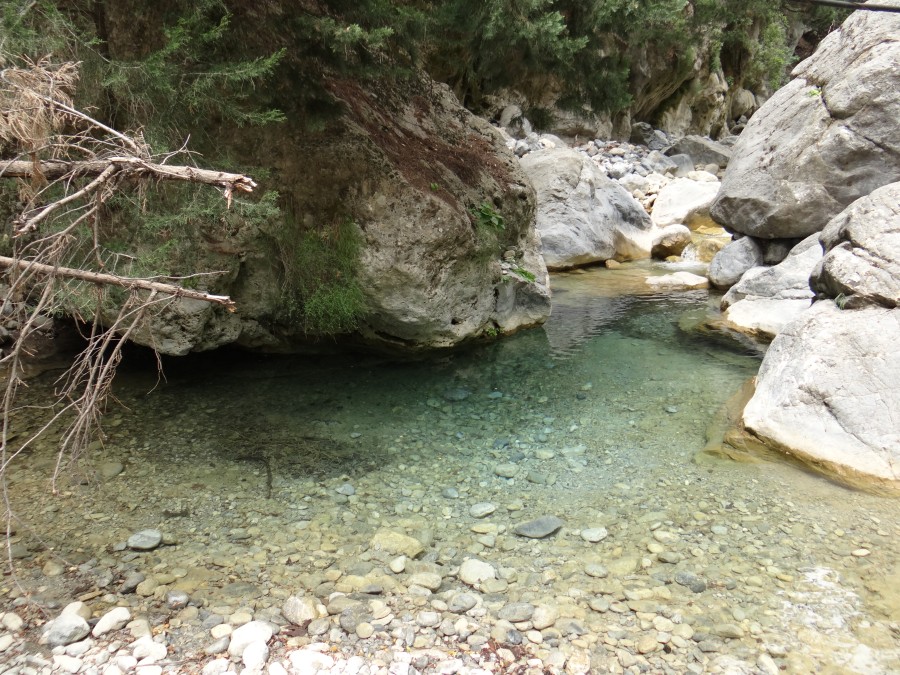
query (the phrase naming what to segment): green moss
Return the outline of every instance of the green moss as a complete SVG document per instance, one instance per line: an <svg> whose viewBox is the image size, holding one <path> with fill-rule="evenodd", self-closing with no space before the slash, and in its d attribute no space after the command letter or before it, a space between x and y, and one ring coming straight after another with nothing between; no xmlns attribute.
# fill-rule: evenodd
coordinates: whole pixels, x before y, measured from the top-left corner
<svg viewBox="0 0 900 675"><path fill-rule="evenodd" d="M359 321L366 312L365 298L357 274L359 256L362 240L356 224L351 219L345 219L334 225L317 228L305 227L289 217L280 229L275 232L274 237L282 274L282 286L276 313L278 320L292 324L299 324L308 335L333 335L351 332L357 328Z"/></svg>

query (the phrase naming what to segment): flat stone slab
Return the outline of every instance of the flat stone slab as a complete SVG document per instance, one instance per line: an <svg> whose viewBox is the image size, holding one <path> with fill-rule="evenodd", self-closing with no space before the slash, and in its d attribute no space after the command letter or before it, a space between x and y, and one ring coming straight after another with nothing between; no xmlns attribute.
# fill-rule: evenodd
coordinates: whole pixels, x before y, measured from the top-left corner
<svg viewBox="0 0 900 675"><path fill-rule="evenodd" d="M514 529L514 534L525 537L537 539L544 538L553 534L559 530L565 522L555 516L544 516L533 520L518 524Z"/></svg>

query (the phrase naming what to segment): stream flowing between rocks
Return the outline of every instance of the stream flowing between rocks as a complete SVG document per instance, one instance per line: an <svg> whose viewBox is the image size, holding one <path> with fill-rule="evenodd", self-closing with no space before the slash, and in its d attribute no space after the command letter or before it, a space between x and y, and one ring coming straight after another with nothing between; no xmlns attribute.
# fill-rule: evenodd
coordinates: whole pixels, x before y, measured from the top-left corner
<svg viewBox="0 0 900 675"><path fill-rule="evenodd" d="M3 578L0 611L10 639L0 638L6 672L201 672L227 672L229 635L252 620L282 625L259 664L232 659L232 672L309 673L639 673L900 673L900 548L896 500L850 491L783 461L736 462L702 454L707 429L726 400L759 368L759 357L680 331L681 316L706 312L716 301L704 291L653 295L642 281L645 275L672 271L670 265L647 263L555 276L553 315L546 326L493 344L413 362L371 357L259 357L220 353L167 362L163 382L152 367L123 364L104 426L108 439L67 473L57 497L47 483L56 461L52 438L15 462L9 476L16 572ZM136 620L118 632L55 648L38 644L41 623L54 618L72 600L83 600L95 618L122 604ZM138 551L125 542L146 529L162 532L162 544ZM28 386L33 404L50 393L53 378L48 374ZM155 655L133 646L145 633L168 648Z"/></svg>

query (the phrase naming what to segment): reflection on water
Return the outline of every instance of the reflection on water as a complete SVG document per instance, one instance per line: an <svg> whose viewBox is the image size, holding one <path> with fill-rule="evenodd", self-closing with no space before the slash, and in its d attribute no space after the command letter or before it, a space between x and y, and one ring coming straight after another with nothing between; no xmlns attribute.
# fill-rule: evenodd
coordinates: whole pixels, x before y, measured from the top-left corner
<svg viewBox="0 0 900 675"><path fill-rule="evenodd" d="M58 499L47 496L45 475L54 458L49 446L16 469L13 500L26 525L19 536L38 566L49 556L27 533L31 527L71 562L90 562L92 569L180 571L177 584L198 600L277 614L285 592L353 592L363 583L393 590L393 603L407 603L403 574L385 573L387 560L370 543L375 532L386 527L405 532L425 543L425 561L444 576L442 590L464 589L454 570L465 557L476 556L506 570L493 600L563 603L569 616L584 622L588 633L579 638L597 657L630 647L651 621L626 603L653 598L653 613L691 625L686 639L661 649L670 670L726 658L751 665L766 650L790 671L887 672L900 663L886 622L899 620L896 589L890 590L899 548L894 502L848 491L780 462L743 464L714 459L694 462L717 410L759 366L758 358L686 334L678 328L681 315L705 311L710 299L704 291L653 295L642 282L645 275L671 272L671 266L636 264L617 271L596 270L555 277L553 315L545 327L488 345L405 364L374 356L300 358L213 354L167 362L165 382L156 383L153 370L126 364L116 385L118 404L107 417L107 440L91 459L93 467L119 461L126 470L110 479L72 487ZM158 526L177 543L140 558L115 548L131 531ZM526 540L510 534L515 524L548 513L567 521L562 533L548 539ZM686 573L705 580L702 594L676 581ZM483 520L472 515L471 505L490 502L497 510ZM590 544L580 532L604 527L610 536ZM609 567L607 578L584 572L597 562ZM251 596L234 597L237 582L253 584ZM852 665L860 650L866 650L868 671ZM574 647L564 638L555 638L563 651ZM425 643L441 640L426 630Z"/></svg>

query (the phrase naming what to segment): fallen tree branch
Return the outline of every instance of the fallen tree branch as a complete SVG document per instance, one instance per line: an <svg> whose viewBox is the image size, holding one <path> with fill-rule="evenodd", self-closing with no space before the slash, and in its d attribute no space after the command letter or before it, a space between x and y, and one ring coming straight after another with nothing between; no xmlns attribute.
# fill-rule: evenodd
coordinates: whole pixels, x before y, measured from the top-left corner
<svg viewBox="0 0 900 675"><path fill-rule="evenodd" d="M14 160L0 161L0 177L15 178L42 177L46 179L100 175L112 165L129 172L131 176L152 175L165 179L213 185L230 191L252 192L256 185L255 181L247 175L230 173L186 166L174 166L154 163L135 157L116 156L107 158L82 161L46 160L34 162L23 160Z"/></svg>
<svg viewBox="0 0 900 675"><path fill-rule="evenodd" d="M20 260L0 255L0 267L5 269L12 268L33 272L43 275L58 276L95 283L112 285L132 289L142 289L161 293L173 296L205 301L223 306L231 312L235 311L236 306L229 296L212 295L208 293L186 289L179 286L150 280L124 277L106 273L101 273L72 268L54 266L27 260Z"/></svg>

